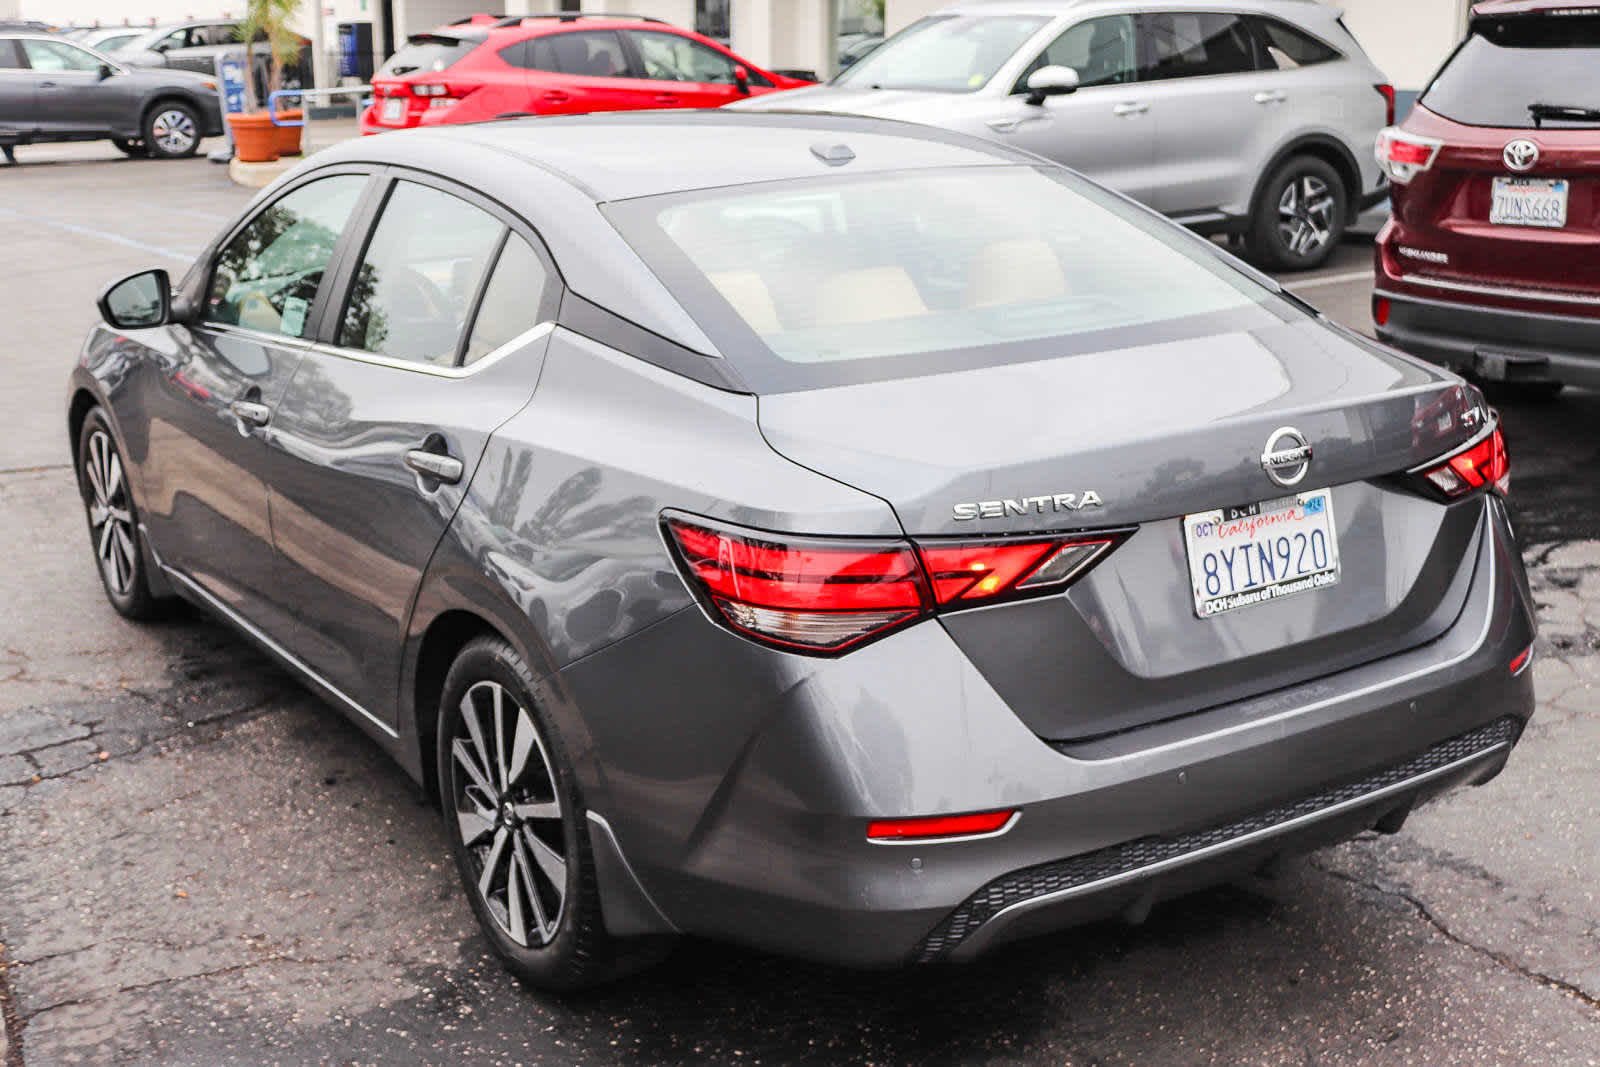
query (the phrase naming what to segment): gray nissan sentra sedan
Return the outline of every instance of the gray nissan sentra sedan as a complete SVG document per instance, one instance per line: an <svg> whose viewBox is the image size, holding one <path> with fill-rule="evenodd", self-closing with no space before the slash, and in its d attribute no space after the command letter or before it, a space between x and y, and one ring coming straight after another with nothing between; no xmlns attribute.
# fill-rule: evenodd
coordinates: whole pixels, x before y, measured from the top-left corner
<svg viewBox="0 0 1600 1067"><path fill-rule="evenodd" d="M1001 942L1101 916L1142 917L1155 901L1369 829L1392 831L1429 795L1496 775L1532 711L1530 596L1503 501L1510 479L1496 416L1463 381L1342 330L1200 238L1041 159L964 136L871 118L682 112L496 122L365 139L316 155L263 193L175 285L153 270L111 286L71 381L69 423L95 556L112 606L136 619L179 595L233 623L359 724L437 796L467 894L489 939L514 972L551 989L592 984L638 964L679 931L852 965L970 959Z"/></svg>

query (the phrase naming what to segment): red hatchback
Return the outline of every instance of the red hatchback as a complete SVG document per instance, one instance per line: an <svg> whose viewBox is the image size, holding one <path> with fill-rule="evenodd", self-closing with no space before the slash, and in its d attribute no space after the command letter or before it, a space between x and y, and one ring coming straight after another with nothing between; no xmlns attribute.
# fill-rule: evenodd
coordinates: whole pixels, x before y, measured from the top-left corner
<svg viewBox="0 0 1600 1067"><path fill-rule="evenodd" d="M1380 339L1488 382L1506 382L1528 392L1554 394L1564 383L1600 388L1600 8L1591 0L1496 0L1475 5L1468 37L1439 71L1406 121L1379 136L1377 156L1392 180L1393 217L1378 237L1374 317Z"/></svg>
<svg viewBox="0 0 1600 1067"><path fill-rule="evenodd" d="M410 127L487 120L510 114L557 114L644 109L717 107L734 100L812 83L759 69L705 37L650 18L567 14L472 20L411 37L373 79L374 103L360 116L363 134Z"/></svg>

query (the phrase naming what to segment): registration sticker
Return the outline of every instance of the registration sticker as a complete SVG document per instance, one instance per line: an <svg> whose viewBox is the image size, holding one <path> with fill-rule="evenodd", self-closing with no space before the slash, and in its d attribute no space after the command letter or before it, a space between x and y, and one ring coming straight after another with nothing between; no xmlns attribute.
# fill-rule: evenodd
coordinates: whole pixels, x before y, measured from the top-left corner
<svg viewBox="0 0 1600 1067"><path fill-rule="evenodd" d="M1340 562L1330 489L1322 489L1262 502L1189 515L1184 518L1185 540L1196 614L1204 618L1337 584L1340 577Z"/></svg>

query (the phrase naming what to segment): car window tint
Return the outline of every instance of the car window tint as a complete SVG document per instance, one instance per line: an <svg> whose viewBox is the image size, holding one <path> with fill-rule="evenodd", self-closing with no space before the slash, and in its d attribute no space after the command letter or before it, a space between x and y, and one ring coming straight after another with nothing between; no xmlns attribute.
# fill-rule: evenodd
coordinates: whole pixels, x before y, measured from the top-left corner
<svg viewBox="0 0 1600 1067"><path fill-rule="evenodd" d="M505 227L497 218L455 196L414 182L399 181L391 192L351 287L337 339L340 345L397 359L452 366L462 330L485 269Z"/></svg>
<svg viewBox="0 0 1600 1067"><path fill-rule="evenodd" d="M1600 65L1600 16L1572 16L1562 17L1509 17L1499 20L1485 20L1444 65L1419 101L1430 111L1462 124L1520 129L1567 129L1600 127L1592 113L1600 110L1600 79L1594 76ZM1535 120L1534 103L1572 109L1564 113L1543 113Z"/></svg>
<svg viewBox="0 0 1600 1067"><path fill-rule="evenodd" d="M29 39L24 39L20 42L32 69L39 71L88 71L99 70L100 60L88 52L63 42Z"/></svg>
<svg viewBox="0 0 1600 1067"><path fill-rule="evenodd" d="M0 69L14 69L23 67L20 49L16 41L0 39Z"/></svg>
<svg viewBox="0 0 1600 1067"><path fill-rule="evenodd" d="M1269 65L1281 70L1309 66L1342 58L1342 54L1331 46L1279 20L1262 16L1252 16L1251 20L1257 29L1264 46Z"/></svg>
<svg viewBox="0 0 1600 1067"><path fill-rule="evenodd" d="M436 72L445 70L477 48L481 40L474 38L460 38L443 34L420 34L413 36L384 63L379 73L383 76L396 77L417 71Z"/></svg>
<svg viewBox="0 0 1600 1067"><path fill-rule="evenodd" d="M631 35L638 47L645 77L650 79L700 83L733 84L736 64L723 54L690 39L674 34L650 31L631 31Z"/></svg>
<svg viewBox="0 0 1600 1067"><path fill-rule="evenodd" d="M1078 73L1081 87L1131 82L1138 79L1138 70L1135 19L1127 14L1088 20L1069 28L1047 47L1025 71L1013 90L1018 93L1027 92L1027 77L1045 66L1069 67Z"/></svg>
<svg viewBox="0 0 1600 1067"><path fill-rule="evenodd" d="M1148 15L1151 58L1145 77L1150 80L1236 73L1256 70L1254 49L1245 24L1240 17L1232 14L1176 12Z"/></svg>
<svg viewBox="0 0 1600 1067"><path fill-rule="evenodd" d="M521 68L554 72L560 71L554 48L548 37L537 37L518 42L501 49L497 54L509 65Z"/></svg>
<svg viewBox="0 0 1600 1067"><path fill-rule="evenodd" d="M463 359L464 365L473 363L538 324L543 295L549 280L548 272L527 241L515 234L511 234L497 260L483 296Z"/></svg>
<svg viewBox="0 0 1600 1067"><path fill-rule="evenodd" d="M368 180L365 175L337 175L297 187L258 215L226 245L217 258L204 315L209 321L299 337L308 328L308 315L337 242Z"/></svg>
<svg viewBox="0 0 1600 1067"><path fill-rule="evenodd" d="M556 70L569 75L596 77L626 77L632 74L620 39L614 31L576 31L547 35ZM541 65L538 69L552 69Z"/></svg>

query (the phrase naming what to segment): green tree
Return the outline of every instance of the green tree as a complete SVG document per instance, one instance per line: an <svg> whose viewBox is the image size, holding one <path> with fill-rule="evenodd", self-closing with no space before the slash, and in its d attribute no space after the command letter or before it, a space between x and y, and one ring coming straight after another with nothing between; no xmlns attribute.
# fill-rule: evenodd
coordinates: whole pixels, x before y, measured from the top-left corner
<svg viewBox="0 0 1600 1067"><path fill-rule="evenodd" d="M247 0L245 16L236 33L237 38L246 44L247 65L251 75L245 81L251 109L262 107L264 103L255 97L255 46L263 39L268 46L267 94L281 90L285 64L297 61L300 49L298 34L293 31L292 25L302 0Z"/></svg>

